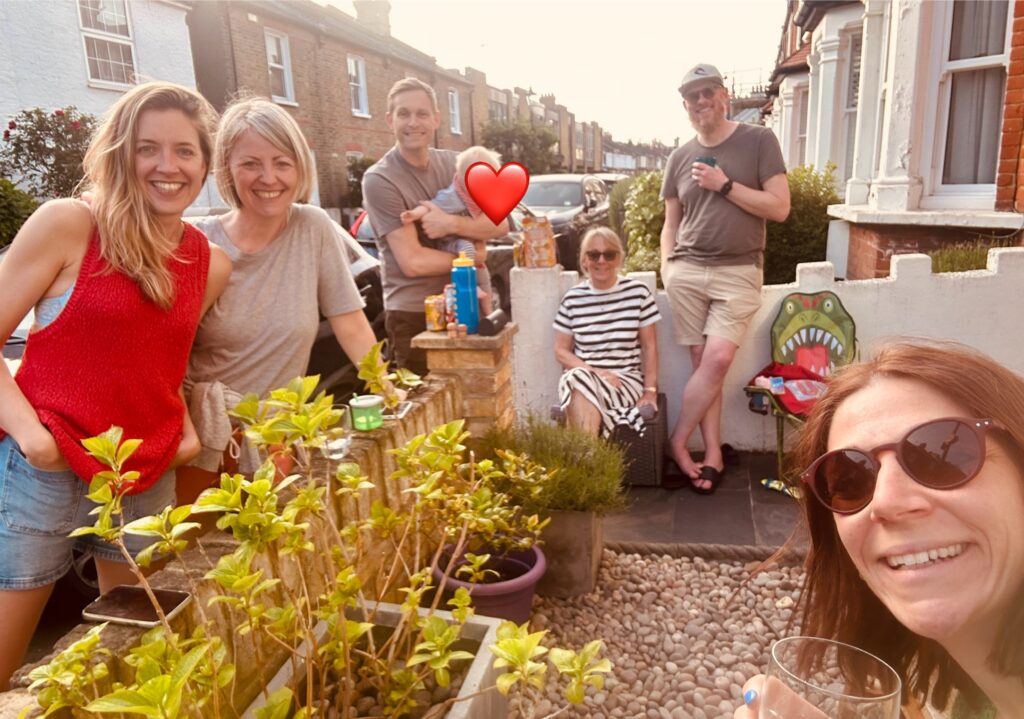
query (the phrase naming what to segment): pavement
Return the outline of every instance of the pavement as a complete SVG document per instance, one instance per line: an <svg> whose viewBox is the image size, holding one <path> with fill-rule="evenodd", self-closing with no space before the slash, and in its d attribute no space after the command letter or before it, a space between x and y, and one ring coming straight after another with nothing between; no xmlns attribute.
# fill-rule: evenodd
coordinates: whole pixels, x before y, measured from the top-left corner
<svg viewBox="0 0 1024 719"><path fill-rule="evenodd" d="M739 453L735 464L727 466L725 477L714 495L699 495L686 487L670 490L655 486L633 486L628 489L629 508L605 516L603 530L605 543L709 544L779 546L787 540L798 522L798 504L794 499L761 486L760 479L775 476L775 455L771 453Z"/></svg>

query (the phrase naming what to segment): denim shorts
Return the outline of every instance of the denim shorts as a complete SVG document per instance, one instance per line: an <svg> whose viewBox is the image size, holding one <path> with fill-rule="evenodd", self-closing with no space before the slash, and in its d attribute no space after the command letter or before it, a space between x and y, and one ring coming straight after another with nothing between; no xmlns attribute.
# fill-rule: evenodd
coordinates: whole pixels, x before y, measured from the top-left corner
<svg viewBox="0 0 1024 719"><path fill-rule="evenodd" d="M102 541L94 535L72 538L67 535L77 528L94 525L96 517L88 513L97 505L86 497L89 486L70 470L46 471L30 465L9 434L0 443L0 590L30 589L47 585L59 579L71 566L73 549L77 548L100 559L124 561L116 546ZM153 486L138 494L125 497L122 505L125 522L160 512L175 501L175 479L172 470L165 473ZM154 541L153 537L125 534L125 544L133 556Z"/></svg>

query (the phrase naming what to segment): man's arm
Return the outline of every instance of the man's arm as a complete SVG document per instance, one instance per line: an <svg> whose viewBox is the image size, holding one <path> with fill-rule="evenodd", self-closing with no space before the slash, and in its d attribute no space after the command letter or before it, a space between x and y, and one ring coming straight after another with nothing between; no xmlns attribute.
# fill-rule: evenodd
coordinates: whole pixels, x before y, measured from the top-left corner
<svg viewBox="0 0 1024 719"><path fill-rule="evenodd" d="M664 266L675 246L676 239L682 216L682 206L678 199L675 198L665 199L665 219L660 237L660 248L662 271L664 271Z"/></svg>
<svg viewBox="0 0 1024 719"><path fill-rule="evenodd" d="M790 194L786 173L779 173L764 181L762 191L734 182L731 190L726 198L748 213L764 219L781 222L787 218L790 210ZM704 189L719 192L729 179L720 167L707 165L703 163L694 163L692 171L694 180Z"/></svg>
<svg viewBox="0 0 1024 719"><path fill-rule="evenodd" d="M444 275L450 272L455 255L450 253L423 246L420 242L414 224L400 226L383 238L388 244L403 274L408 277L419 277Z"/></svg>
<svg viewBox="0 0 1024 719"><path fill-rule="evenodd" d="M496 225L483 213L475 218L466 216L449 214L441 210L431 202L421 202L421 206L426 207L428 211L420 221L426 235L432 239L439 239L451 236L461 237L470 240L486 240L500 237L508 233L509 227L507 219Z"/></svg>

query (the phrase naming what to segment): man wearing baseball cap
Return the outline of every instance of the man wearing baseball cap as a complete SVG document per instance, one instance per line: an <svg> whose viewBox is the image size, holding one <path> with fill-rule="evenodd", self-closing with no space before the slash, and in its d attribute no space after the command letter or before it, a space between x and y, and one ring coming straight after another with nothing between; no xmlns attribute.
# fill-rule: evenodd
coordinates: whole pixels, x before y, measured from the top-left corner
<svg viewBox="0 0 1024 719"><path fill-rule="evenodd" d="M686 73L679 88L688 117L697 134L695 138L673 151L667 165L661 194L665 202L665 221L661 234L661 271L678 343L688 348L694 371L683 392L681 413L670 439L670 454L695 492L713 494L724 475L721 447L722 384L752 317L760 306L766 219L781 222L789 215L790 199L786 169L777 139L769 129L728 120L729 95L720 72L712 64L700 63ZM705 448L704 458L699 464L692 459L687 448L689 438L699 425Z"/></svg>

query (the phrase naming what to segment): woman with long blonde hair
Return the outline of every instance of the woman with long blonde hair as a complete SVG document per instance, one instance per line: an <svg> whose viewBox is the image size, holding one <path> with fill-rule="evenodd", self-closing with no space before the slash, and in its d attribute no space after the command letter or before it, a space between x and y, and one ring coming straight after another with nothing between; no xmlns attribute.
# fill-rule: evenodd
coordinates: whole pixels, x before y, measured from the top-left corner
<svg viewBox="0 0 1024 719"><path fill-rule="evenodd" d="M212 157L212 132L217 114L201 95L181 86L153 82L134 87L115 103L86 151L84 188L92 193L91 205L76 199L53 200L41 206L22 227L0 265L0 340L5 341L28 311L35 309L35 319L17 375L0 370L0 600L0 691L5 690L24 653L55 581L70 568L75 540L67 536L75 528L93 524L87 483L104 467L85 451L80 441L118 425L126 437L145 440L124 467L140 474L123 505L126 521L162 510L174 500L173 468L194 456L200 447L185 410L181 388L189 351L200 317L224 288L231 269L228 257L180 219L203 185ZM90 536L76 541L96 558L101 590L133 581L116 548Z"/></svg>

